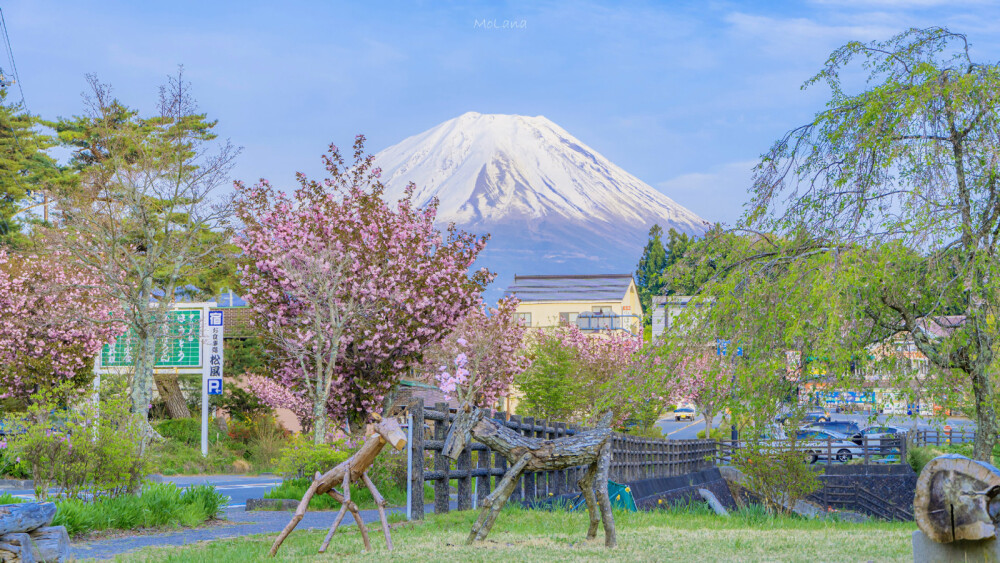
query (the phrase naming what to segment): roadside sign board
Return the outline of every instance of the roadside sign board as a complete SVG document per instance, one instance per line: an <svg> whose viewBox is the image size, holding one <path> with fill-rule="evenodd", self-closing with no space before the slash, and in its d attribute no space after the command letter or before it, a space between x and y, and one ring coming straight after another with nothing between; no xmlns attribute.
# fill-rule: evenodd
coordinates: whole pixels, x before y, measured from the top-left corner
<svg viewBox="0 0 1000 563"><path fill-rule="evenodd" d="M176 368L189 368L202 366L201 349L202 309L177 309L169 312L165 338L158 343L156 367ZM135 355L138 350L137 336L131 328L125 334L118 338L113 346L105 345L101 353L100 365L107 368L133 367L135 361Z"/></svg>

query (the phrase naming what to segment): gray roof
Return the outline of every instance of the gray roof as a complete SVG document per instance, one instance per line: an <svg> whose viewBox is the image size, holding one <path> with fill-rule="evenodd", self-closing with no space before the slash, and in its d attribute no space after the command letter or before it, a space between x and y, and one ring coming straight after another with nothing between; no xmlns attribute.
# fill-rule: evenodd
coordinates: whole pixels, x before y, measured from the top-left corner
<svg viewBox="0 0 1000 563"><path fill-rule="evenodd" d="M618 301L624 297L632 280L631 274L606 274L602 275L515 275L513 284L507 288L506 293L516 295L522 302L541 301Z"/></svg>

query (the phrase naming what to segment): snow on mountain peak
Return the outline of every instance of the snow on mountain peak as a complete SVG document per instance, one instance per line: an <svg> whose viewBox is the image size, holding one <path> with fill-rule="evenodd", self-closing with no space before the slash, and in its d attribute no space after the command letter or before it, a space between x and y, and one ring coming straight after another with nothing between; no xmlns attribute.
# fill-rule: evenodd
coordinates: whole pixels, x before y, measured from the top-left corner
<svg viewBox="0 0 1000 563"><path fill-rule="evenodd" d="M382 168L387 199L402 198L407 183L415 183L414 202L422 206L436 196L439 200L438 221L467 225L487 225L545 218L574 222L587 222L641 224L646 231L653 222L693 234L704 232L705 222L696 215L620 168L542 115L536 117L468 112L405 140L376 154L376 164Z"/></svg>

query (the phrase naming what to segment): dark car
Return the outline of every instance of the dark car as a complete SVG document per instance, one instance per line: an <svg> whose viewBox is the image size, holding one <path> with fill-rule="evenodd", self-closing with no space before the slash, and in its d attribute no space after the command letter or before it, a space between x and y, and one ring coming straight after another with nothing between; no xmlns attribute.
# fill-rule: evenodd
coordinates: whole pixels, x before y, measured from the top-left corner
<svg viewBox="0 0 1000 563"><path fill-rule="evenodd" d="M850 421L827 421L825 422L817 422L809 425L808 428L836 432L849 437L854 442L860 445L862 441L861 434L861 429L857 423Z"/></svg>
<svg viewBox="0 0 1000 563"><path fill-rule="evenodd" d="M824 423L830 421L830 415L825 409L812 407L806 410L800 420L800 425L808 425L816 423ZM791 410L776 417L776 421L783 424L792 419L794 414Z"/></svg>

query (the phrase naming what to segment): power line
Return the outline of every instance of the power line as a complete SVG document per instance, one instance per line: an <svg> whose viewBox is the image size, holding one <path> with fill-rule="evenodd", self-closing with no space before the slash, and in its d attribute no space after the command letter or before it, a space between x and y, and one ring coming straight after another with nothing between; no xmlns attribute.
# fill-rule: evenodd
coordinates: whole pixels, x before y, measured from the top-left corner
<svg viewBox="0 0 1000 563"><path fill-rule="evenodd" d="M16 65L9 37L8 31L3 12L2 7L0 7L0 25L2 25L4 37L7 49L8 56L14 76L15 82L17 84L21 98L21 103L27 113L27 107L22 85Z"/></svg>

